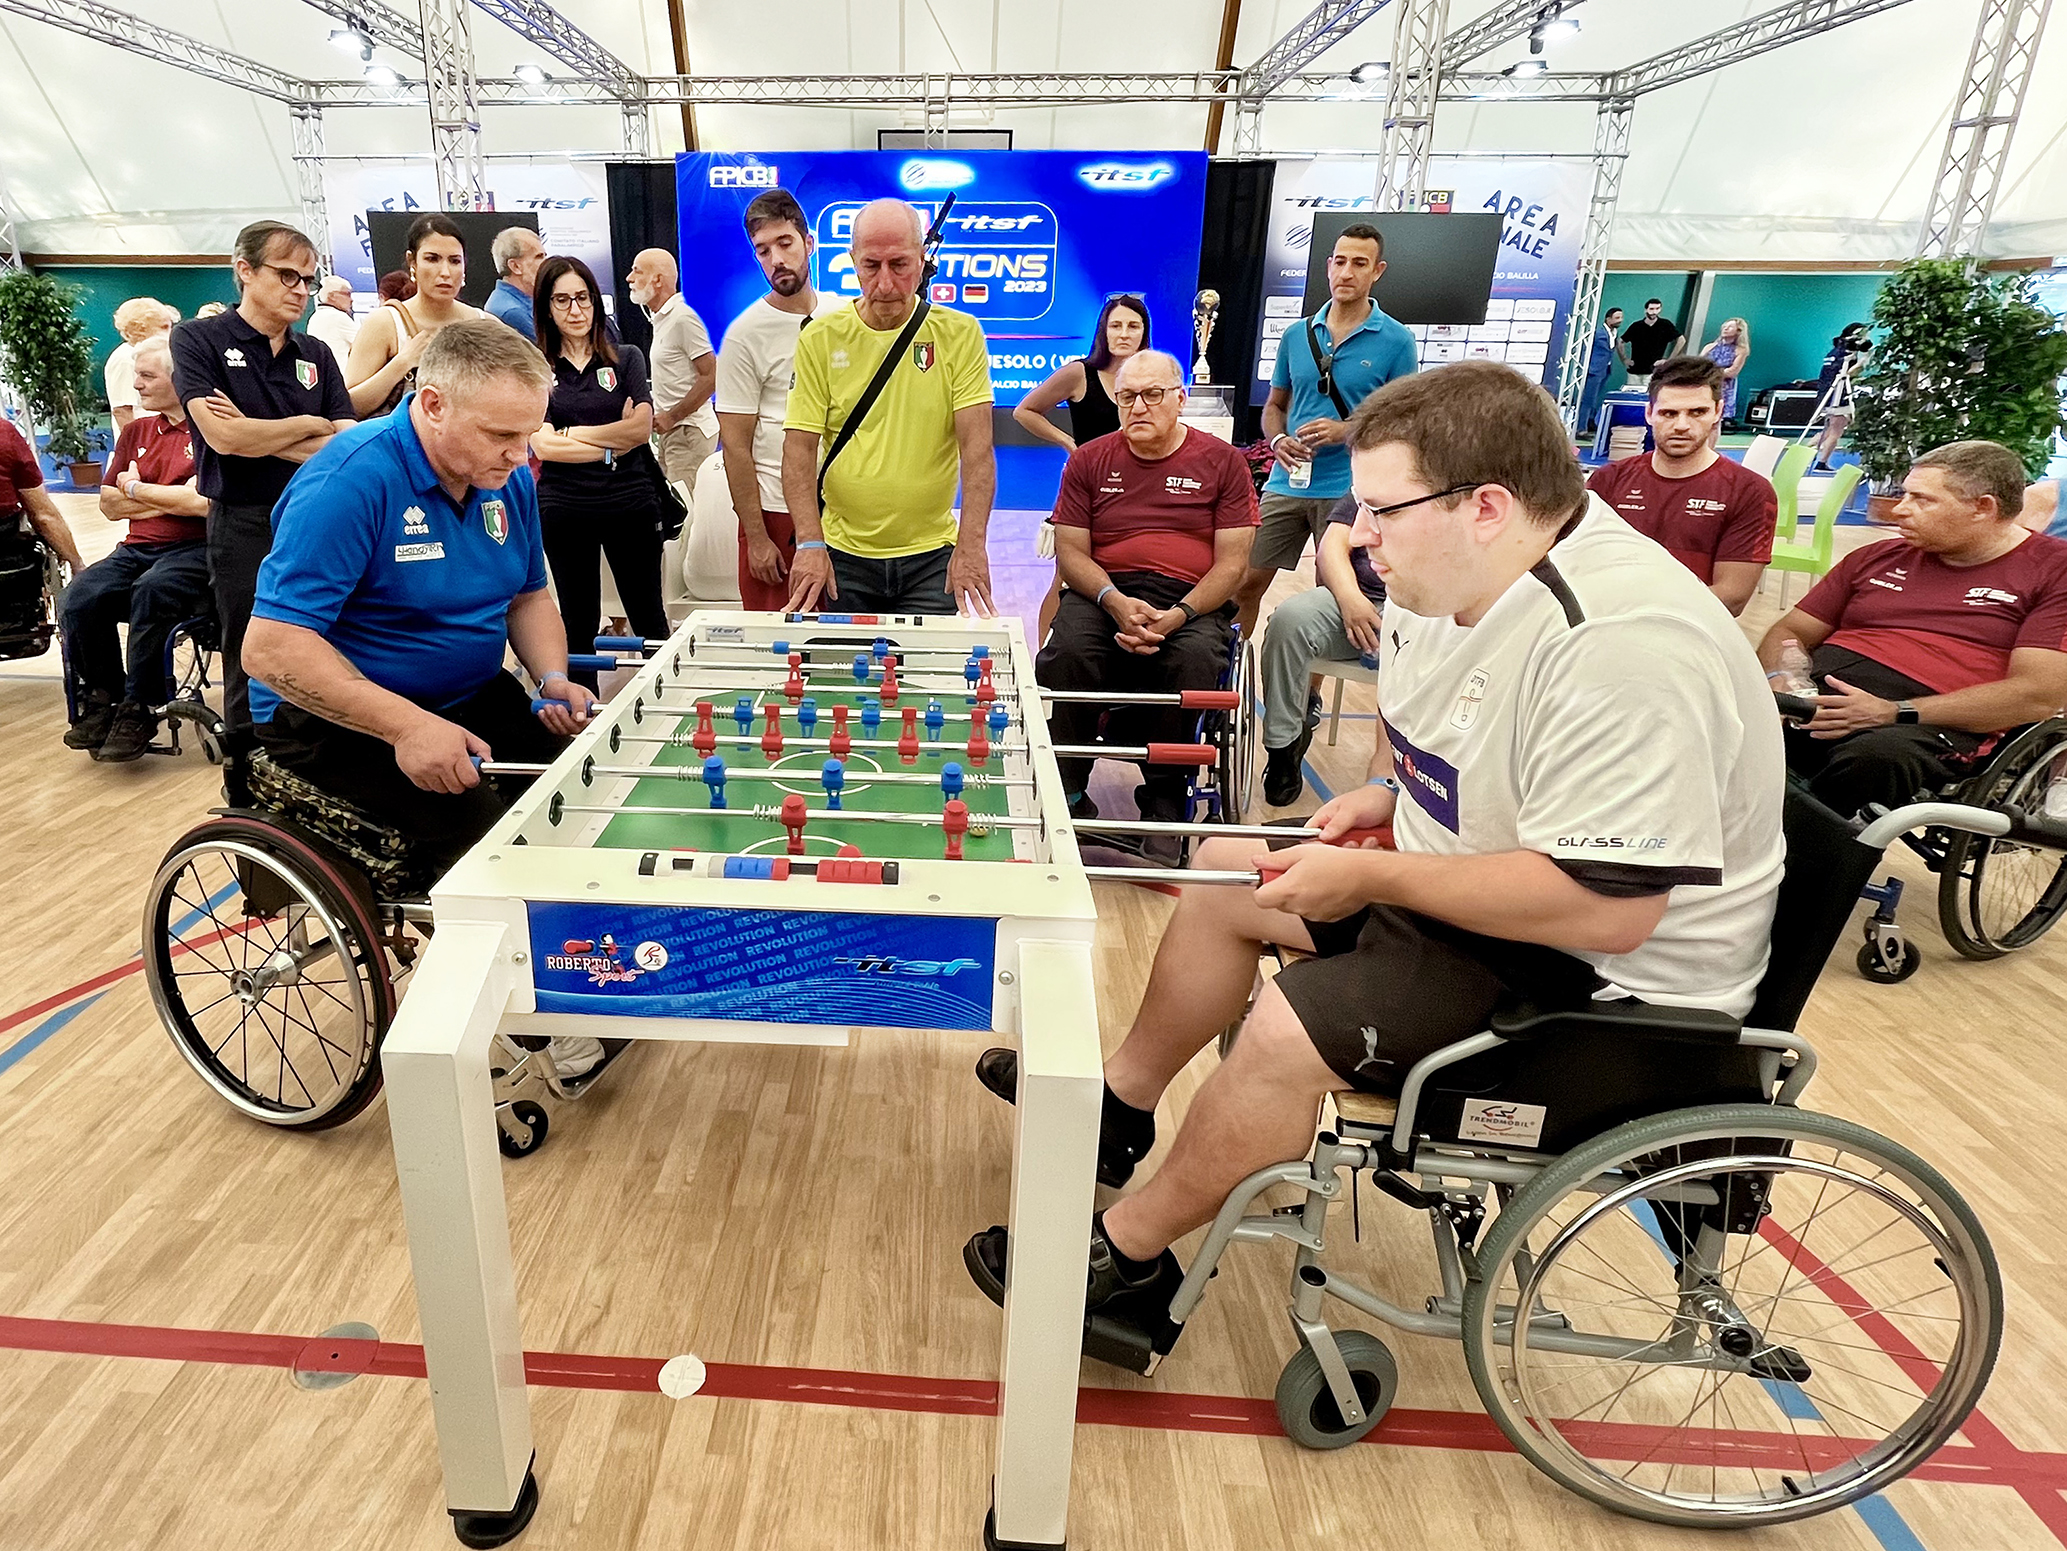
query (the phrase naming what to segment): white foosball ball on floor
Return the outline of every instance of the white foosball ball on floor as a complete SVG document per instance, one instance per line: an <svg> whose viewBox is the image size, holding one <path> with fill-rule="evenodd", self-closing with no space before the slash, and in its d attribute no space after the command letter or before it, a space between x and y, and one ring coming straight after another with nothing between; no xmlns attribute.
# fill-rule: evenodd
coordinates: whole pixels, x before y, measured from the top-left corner
<svg viewBox="0 0 2067 1551"><path fill-rule="evenodd" d="M464 1544L501 1545L528 1524L539 1496L490 1066L498 1034L844 1045L868 1027L995 1031L1017 1042L1021 1063L1009 1205L1015 1265L1005 1315L989 1545L1064 1544L1102 1077L1090 948L1096 919L1018 622L697 612L665 643L650 643L639 673L431 894L436 931L383 1047L383 1066L448 1504Z"/></svg>

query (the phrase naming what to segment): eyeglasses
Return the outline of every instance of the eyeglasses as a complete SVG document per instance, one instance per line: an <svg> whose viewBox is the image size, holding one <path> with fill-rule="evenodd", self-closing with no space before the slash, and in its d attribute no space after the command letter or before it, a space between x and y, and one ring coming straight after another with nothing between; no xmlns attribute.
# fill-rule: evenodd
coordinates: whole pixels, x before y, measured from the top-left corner
<svg viewBox="0 0 2067 1551"><path fill-rule="evenodd" d="M1120 390L1115 396L1115 402L1121 409L1130 408L1138 402L1154 407L1160 405L1167 394L1183 391L1176 387L1155 386L1142 390Z"/></svg>
<svg viewBox="0 0 2067 1551"><path fill-rule="evenodd" d="M317 286L320 278L318 274L301 272L290 267L271 264L266 264L261 267L271 271L285 288L308 290Z"/></svg>
<svg viewBox="0 0 2067 1551"><path fill-rule="evenodd" d="M556 293L550 299L552 308L557 311L570 312L577 309L592 310L593 304L587 292L580 293Z"/></svg>
<svg viewBox="0 0 2067 1551"><path fill-rule="evenodd" d="M1426 495L1401 502L1375 508L1369 506L1360 498L1356 499L1359 515L1364 518L1373 520L1478 488L1480 482L1474 481L1460 484Z"/></svg>

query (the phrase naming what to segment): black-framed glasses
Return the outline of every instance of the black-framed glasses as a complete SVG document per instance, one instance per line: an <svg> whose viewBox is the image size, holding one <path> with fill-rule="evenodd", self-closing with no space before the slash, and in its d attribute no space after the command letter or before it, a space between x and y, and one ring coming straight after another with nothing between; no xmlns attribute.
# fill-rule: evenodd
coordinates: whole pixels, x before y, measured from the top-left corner
<svg viewBox="0 0 2067 1551"><path fill-rule="evenodd" d="M593 303L589 295L585 291L577 293L556 293L550 299L550 304L556 311L571 312L578 307L593 310Z"/></svg>
<svg viewBox="0 0 2067 1551"><path fill-rule="evenodd" d="M1153 386L1142 390L1121 390L1113 396L1119 408L1131 408L1137 401L1152 407L1160 405L1167 394L1180 391L1177 387Z"/></svg>
<svg viewBox="0 0 2067 1551"><path fill-rule="evenodd" d="M283 266L269 263L262 266L272 272L283 286L289 289L313 290L319 283L319 274L301 272L289 266Z"/></svg>
<svg viewBox="0 0 2067 1551"><path fill-rule="evenodd" d="M1359 516L1373 520L1479 488L1483 481L1474 481L1456 485L1430 494L1376 508L1371 507L1359 497L1357 501Z"/></svg>

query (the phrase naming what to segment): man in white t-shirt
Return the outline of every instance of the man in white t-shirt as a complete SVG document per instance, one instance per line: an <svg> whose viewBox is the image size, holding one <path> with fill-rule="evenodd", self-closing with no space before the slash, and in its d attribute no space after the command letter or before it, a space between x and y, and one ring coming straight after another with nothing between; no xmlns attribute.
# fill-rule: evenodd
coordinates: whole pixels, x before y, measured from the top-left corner
<svg viewBox="0 0 2067 1551"><path fill-rule="evenodd" d="M1306 844L1275 853L1276 877L1255 890L1188 888L1166 930L1133 1028L1107 1064L1100 1181L1122 1185L1154 1142L1153 1110L1170 1081L1243 1010L1262 943L1282 943L1320 956L1287 966L1259 995L1232 1052L1194 1097L1167 1161L1148 1183L1094 1220L1091 1304L1167 1275L1169 1245L1213 1216L1232 1187L1253 1171L1307 1150L1320 1097L1346 1088L1396 1093L1416 1059L1483 1029L1495 1008L1522 1000L1551 1009L1625 997L1746 1014L1764 969L1783 852L1780 823L1785 776L1780 727L1757 659L1725 606L1682 565L1587 491L1550 397L1500 363L1462 362L1386 384L1357 410L1347 432L1359 511L1352 533L1384 582L1378 728L1395 775L1329 801L1314 817L1330 836L1390 823L1398 851ZM979 1286L1002 1289L1004 1230L973 1238L964 1257ZM1271 854L1251 842L1209 840L1194 863L1209 870L1253 867ZM1013 1093L1017 1058L995 1050L978 1062L985 1086Z"/></svg>
<svg viewBox="0 0 2067 1551"><path fill-rule="evenodd" d="M785 419L798 337L813 316L839 307L837 299L821 298L811 283L812 235L802 210L789 191L778 188L760 194L749 203L744 214L745 229L771 289L730 323L719 351L715 397L727 483L739 522L738 578L743 608L782 611L789 597L788 569L795 552L795 529L786 508L781 471Z"/></svg>
<svg viewBox="0 0 2067 1551"><path fill-rule="evenodd" d="M648 358L659 457L668 479L684 485L693 493L697 475L715 443L718 427L710 401L715 381L716 359L704 321L680 296L676 258L661 248L641 250L627 273L627 285L632 299L646 311L652 326L652 343Z"/></svg>
<svg viewBox="0 0 2067 1551"><path fill-rule="evenodd" d="M346 369L358 329L351 282L340 275L332 274L322 281L317 300L306 325L306 332L329 346L342 370Z"/></svg>

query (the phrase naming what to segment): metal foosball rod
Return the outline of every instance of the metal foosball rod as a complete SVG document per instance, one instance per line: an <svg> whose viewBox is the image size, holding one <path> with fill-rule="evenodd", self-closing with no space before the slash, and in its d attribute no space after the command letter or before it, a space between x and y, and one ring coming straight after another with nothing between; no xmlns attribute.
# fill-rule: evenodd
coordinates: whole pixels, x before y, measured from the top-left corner
<svg viewBox="0 0 2067 1551"><path fill-rule="evenodd" d="M561 814L586 813L670 817L740 817L777 823L785 822L783 805L768 804L720 808L656 805L574 804L565 802L554 805ZM803 811L808 820L823 822L875 822L938 828L943 827L943 815L876 810L808 808ZM1045 824L1041 818L1029 816L967 814L966 830L974 835L993 830L1038 830Z"/></svg>
<svg viewBox="0 0 2067 1551"><path fill-rule="evenodd" d="M719 651L735 651L755 655L786 657L791 651L850 651L858 648L880 659L886 657L932 656L1009 662L1009 656L994 656L990 645L978 644L958 647L893 645L884 637L857 637L796 642L780 640L762 645L707 641L691 643L698 655ZM635 638L599 638L596 643L600 647L628 646ZM653 643L648 643L644 649L652 649Z"/></svg>
<svg viewBox="0 0 2067 1551"><path fill-rule="evenodd" d="M700 686L693 690L682 684L655 685L654 690L657 699L685 692L691 693L693 705L718 704L710 695L737 696L743 691L787 696L787 686L772 682L768 683ZM1018 720L1002 701L994 702L988 712L950 712L941 704L941 691L927 694L927 706L920 710L921 718L931 724L930 710L937 705L941 710L940 722L948 723L987 723L995 734ZM788 700L786 710L793 718L799 714L803 698L815 701L815 696L805 693L797 700ZM915 704L884 706L885 710L901 713L907 709L921 709ZM944 691L955 699L967 700L961 690ZM826 713L814 705L812 716L823 720ZM842 701L834 709L852 709Z"/></svg>
<svg viewBox="0 0 2067 1551"><path fill-rule="evenodd" d="M622 734L616 741L621 744L637 744L690 749L697 749L694 733L663 735ZM833 750L835 741L830 738L804 738L784 734L783 750ZM899 740L850 738L838 747L853 750L901 751ZM964 744L956 741L922 741L918 744L918 753L945 753L958 759L968 754ZM718 747L758 746L763 735L759 733L742 734L733 731L715 734ZM1028 745L1022 740L990 741L989 750L993 755L1027 752Z"/></svg>
<svg viewBox="0 0 2067 1551"><path fill-rule="evenodd" d="M584 768L583 776L686 781L706 781L706 772L700 765L611 766L597 765ZM843 770L843 783L858 787L881 783L926 786L940 791L949 769L959 772L959 767L952 764L937 775L905 772ZM791 782L797 784L822 782L825 771L788 770L728 767L724 772L723 781ZM1008 777L980 771L958 774L961 785L971 788L1032 788L1036 782L1030 777ZM826 763L839 766L841 762L830 760Z"/></svg>

